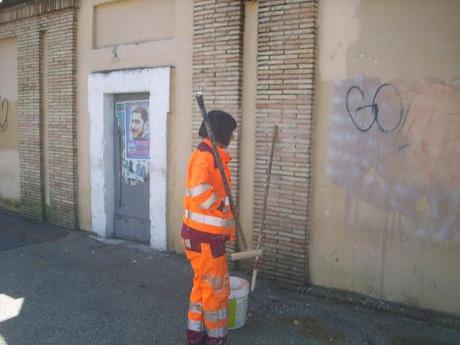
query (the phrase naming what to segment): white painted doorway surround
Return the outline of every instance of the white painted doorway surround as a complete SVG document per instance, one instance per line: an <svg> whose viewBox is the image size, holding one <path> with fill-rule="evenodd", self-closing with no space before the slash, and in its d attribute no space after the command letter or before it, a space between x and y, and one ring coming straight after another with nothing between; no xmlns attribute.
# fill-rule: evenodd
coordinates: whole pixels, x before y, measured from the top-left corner
<svg viewBox="0 0 460 345"><path fill-rule="evenodd" d="M91 209L92 231L102 237L113 237L114 209L114 133L114 94L148 92L150 105L149 111L150 117L149 125L150 137L150 196L149 202L150 224L150 247L160 250L167 250L166 214L167 140L167 116L170 109L170 83L171 67L160 67L156 68L143 68L91 73L88 78L88 106L90 122L90 147Z"/></svg>

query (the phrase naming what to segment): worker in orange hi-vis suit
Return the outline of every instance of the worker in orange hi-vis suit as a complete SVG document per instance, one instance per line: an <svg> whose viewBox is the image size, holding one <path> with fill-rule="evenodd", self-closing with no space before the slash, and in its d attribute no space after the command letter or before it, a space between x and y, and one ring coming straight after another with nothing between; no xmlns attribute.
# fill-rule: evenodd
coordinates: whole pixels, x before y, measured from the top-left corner
<svg viewBox="0 0 460 345"><path fill-rule="evenodd" d="M188 316L187 345L229 345L228 334L227 309L229 294L229 276L225 248L225 240L235 240L235 223L219 170L214 160L213 149L203 122L198 133L203 140L197 147L192 154L188 164L184 202L185 211L181 233L186 254L194 272L193 286L190 298ZM233 117L226 112L215 110L208 113L208 119L218 145L218 152L221 158L228 181L231 183L231 176L228 164L231 158L225 150L233 137L233 133L237 125Z"/></svg>

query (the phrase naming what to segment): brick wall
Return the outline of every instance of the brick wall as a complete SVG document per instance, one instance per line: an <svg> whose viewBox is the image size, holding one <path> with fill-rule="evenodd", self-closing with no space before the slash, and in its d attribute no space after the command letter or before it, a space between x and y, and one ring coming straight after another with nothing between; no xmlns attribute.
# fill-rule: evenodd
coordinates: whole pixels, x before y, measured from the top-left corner
<svg viewBox="0 0 460 345"><path fill-rule="evenodd" d="M240 156L239 151L242 104L243 35L244 15L244 2L232 0L194 0L193 17L194 21L193 48L193 88L194 94L199 91L203 92L206 107L208 111L215 109L225 110L234 116L238 124L238 128L235 133L235 138L229 148L229 152L233 158L230 164L233 179L232 183L234 200L238 200ZM199 141L197 133L202 120L200 111L194 98L193 103L193 149ZM229 252L234 248L228 247Z"/></svg>
<svg viewBox="0 0 460 345"><path fill-rule="evenodd" d="M194 93L202 90L207 110L218 109L224 110L232 114L238 122L238 129L229 150L233 158L231 164L234 188L236 193L238 189L239 148L240 136L242 87L243 45L244 3L240 1L230 0L194 0L193 70L193 89ZM202 118L194 98L193 127L193 149L199 141L197 134Z"/></svg>
<svg viewBox="0 0 460 345"><path fill-rule="evenodd" d="M77 0L46 0L7 8L0 10L0 38L17 37L18 55L18 122L20 169L21 211L24 215L37 221L47 220L54 223L71 228L77 227L77 160L76 137L76 104L75 100L76 88L75 72L76 66L76 14ZM43 123L43 63L48 64L48 143L50 207L45 207L44 188L44 171L43 146L45 141ZM44 55L43 44L43 35L45 31L48 36L48 61L42 61Z"/></svg>
<svg viewBox="0 0 460 345"><path fill-rule="evenodd" d="M313 122L313 106L317 9L317 1L299 0L258 0L258 34L256 124L256 155L254 183L254 229L258 229L261 218L266 169L268 162L272 127L276 124L280 127L273 165L270 192L267 209L264 245L265 249L262 268L263 274L270 278L290 283L303 284L308 280L308 237L309 203Z"/></svg>
<svg viewBox="0 0 460 345"><path fill-rule="evenodd" d="M272 179L266 219L265 238L265 250L262 271L265 276L288 283L303 284L308 280L308 233L311 154L315 56L317 9L317 0L258 0L258 34L256 124L256 154L254 182L254 229L258 229L261 216L266 173L270 148L270 141L273 125L277 124L280 128L272 173ZM194 0L193 82L194 92L203 91L208 110L218 108L229 110L241 124L241 107L244 1L218 0ZM235 158L232 164L232 169L236 177L234 187L238 190L240 132L230 150ZM193 134L197 131L202 118L194 102ZM253 244L257 240L254 232Z"/></svg>

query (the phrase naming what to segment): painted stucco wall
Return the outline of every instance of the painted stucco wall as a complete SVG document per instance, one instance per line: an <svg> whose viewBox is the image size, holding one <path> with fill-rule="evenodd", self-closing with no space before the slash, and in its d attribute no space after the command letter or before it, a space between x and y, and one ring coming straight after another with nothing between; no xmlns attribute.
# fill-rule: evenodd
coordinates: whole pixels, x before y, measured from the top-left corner
<svg viewBox="0 0 460 345"><path fill-rule="evenodd" d="M77 59L78 63L77 106L78 120L79 202L79 214L80 228L91 231L90 151L90 138L87 83L89 74L96 71L111 70L140 67L174 66L173 84L171 92L171 111L167 120L168 136L167 179L167 204L168 246L170 250L181 250L179 235L182 213L182 196L184 192L185 171L191 145L192 73L192 1L172 1L165 5L165 1L150 1L138 0L125 2L113 1L90 0L81 2L78 17ZM117 42L117 37L110 35L111 30L106 25L115 27L126 24L123 20L130 21L129 26L135 24L135 30L139 32L153 32L146 41L138 42L137 36L133 35L133 43L119 42L116 49L118 58L114 58L113 47L95 48L94 37L102 37L104 42ZM98 36L93 23L95 6L102 6L97 8L105 24L103 35ZM155 4L164 15L160 17L156 16L156 21L149 21L145 14L147 10L155 16ZM130 14L129 18L119 18L119 7L125 5ZM163 27L170 27L173 22L173 36L169 30L164 31ZM136 14L145 20L135 21ZM153 31L164 32L164 37Z"/></svg>
<svg viewBox="0 0 460 345"><path fill-rule="evenodd" d="M17 44L15 38L0 39L0 123L3 129L0 129L0 199L6 199L10 201L18 202L20 198L19 173L18 129L17 111L16 111L18 96L18 84L17 77L18 73L17 64Z"/></svg>
<svg viewBox="0 0 460 345"><path fill-rule="evenodd" d="M241 151L240 155L241 161L239 201L239 214L241 226L246 238L250 239L254 232L253 227L254 184L255 156L255 141L256 121L255 117L256 111L257 55L257 2L249 1L245 1L245 12L243 58L243 89L242 106Z"/></svg>
<svg viewBox="0 0 460 345"><path fill-rule="evenodd" d="M319 9L319 48L315 126L315 140L313 190L313 221L310 233L310 279L315 284L354 291L389 300L460 315L460 225L460 20L460 2L453 0L372 1L368 0L322 0Z"/></svg>
<svg viewBox="0 0 460 345"><path fill-rule="evenodd" d="M191 151L192 134L191 126L193 97L192 92L192 48L193 26L193 4L192 0L182 1L147 0L124 1L91 0L82 2L78 15L78 93L78 150L79 172L79 215L80 227L91 232L90 147L87 79L89 74L96 71L141 67L173 66L171 98L171 112L168 117L167 215L168 249L182 252L179 234L183 210L182 201L187 160ZM244 57L244 66L245 82L243 89L244 114L242 124L242 148L241 157L244 163L241 171L240 216L243 227L249 239L252 228L252 208L254 153L253 147L255 128L255 74L257 22L257 5L253 2L246 2L246 25L248 29L245 34L247 52ZM121 26L124 18L119 15L127 10L132 18L141 18L131 30L131 35L120 37L109 27ZM112 42L116 47L118 58L113 57L113 45L109 46L106 42ZM155 20L149 21L144 13L151 13ZM159 17L155 9L164 14ZM131 36L132 42L128 43Z"/></svg>

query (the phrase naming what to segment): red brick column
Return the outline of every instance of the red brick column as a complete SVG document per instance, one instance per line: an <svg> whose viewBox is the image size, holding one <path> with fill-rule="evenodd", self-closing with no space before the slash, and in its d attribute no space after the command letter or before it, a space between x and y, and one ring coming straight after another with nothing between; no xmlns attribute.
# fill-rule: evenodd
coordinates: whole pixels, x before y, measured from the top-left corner
<svg viewBox="0 0 460 345"><path fill-rule="evenodd" d="M279 135L274 159L266 220L263 266L262 271L266 277L290 283L303 284L308 280L308 246L310 181L313 125L313 105L315 66L315 51L317 16L317 1L299 0L259 0L258 19L258 50L257 65L258 70L256 128L255 196L254 215L254 229L258 228L261 217L262 201L265 183L265 174L268 163L272 126L279 125Z"/></svg>

